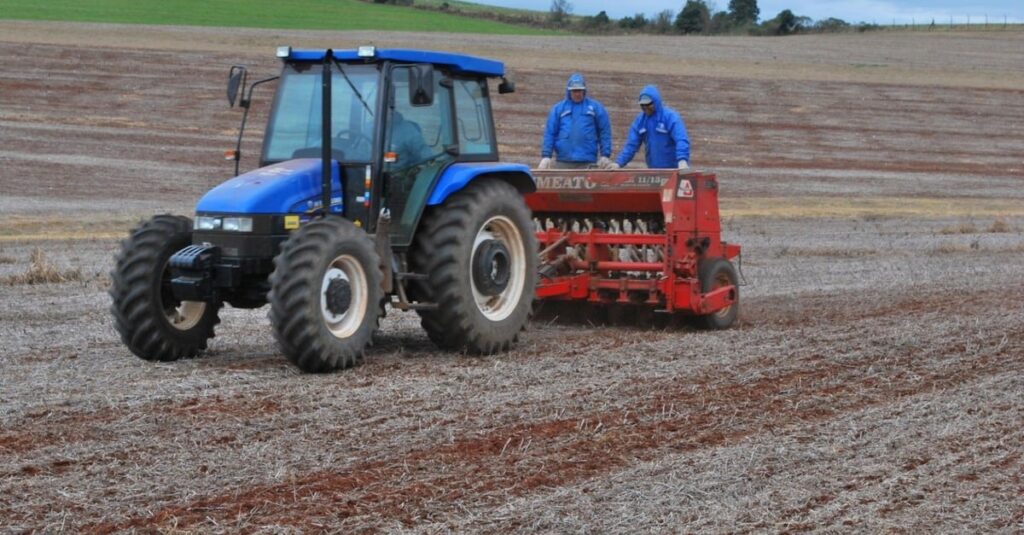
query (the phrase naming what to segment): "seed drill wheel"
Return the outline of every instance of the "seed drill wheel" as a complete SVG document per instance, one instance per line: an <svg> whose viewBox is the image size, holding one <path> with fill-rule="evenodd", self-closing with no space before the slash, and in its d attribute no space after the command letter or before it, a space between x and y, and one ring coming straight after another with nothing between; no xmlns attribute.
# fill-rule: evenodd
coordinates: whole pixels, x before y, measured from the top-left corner
<svg viewBox="0 0 1024 535"><path fill-rule="evenodd" d="M431 340L441 348L481 354L491 354L508 349L515 341L529 319L536 281L537 246L529 211L520 194L514 187L502 181L485 179L470 185L424 215L424 222L417 234L410 260L415 271L428 274L428 280L418 286L416 296L438 304L437 310L420 310L421 323Z"/></svg>
<svg viewBox="0 0 1024 535"><path fill-rule="evenodd" d="M736 287L736 298L733 304L711 314L695 317L695 326L706 329L725 329L730 327L736 320L739 310L739 293L737 273L732 263L722 258L718 258L702 263L699 269L699 276L702 292L706 293L722 287L731 285Z"/></svg>
<svg viewBox="0 0 1024 535"><path fill-rule="evenodd" d="M371 237L349 221L338 217L327 217L305 225L291 235L274 261L275 268L270 277L271 289L268 296L273 331L282 351L292 363L307 372L324 372L352 367L361 359L379 324L382 297L380 260Z"/></svg>
<svg viewBox="0 0 1024 535"><path fill-rule="evenodd" d="M122 340L132 353L145 360L168 361L193 357L206 348L208 339L214 337L214 326L219 323L220 303L176 300L171 289L171 271L168 262L172 254L192 244L192 221L187 217L159 214L132 230L130 237L123 241L111 275L112 283L109 292L113 301L111 309L115 326Z"/></svg>

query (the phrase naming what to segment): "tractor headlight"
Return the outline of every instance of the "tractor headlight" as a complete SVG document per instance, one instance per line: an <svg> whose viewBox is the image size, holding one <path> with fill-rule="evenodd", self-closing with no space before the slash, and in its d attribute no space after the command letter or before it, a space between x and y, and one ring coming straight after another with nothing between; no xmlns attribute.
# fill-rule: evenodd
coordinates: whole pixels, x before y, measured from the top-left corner
<svg viewBox="0 0 1024 535"><path fill-rule="evenodd" d="M253 228L253 220L249 217L224 217L222 227L223 231L246 232L251 232Z"/></svg>
<svg viewBox="0 0 1024 535"><path fill-rule="evenodd" d="M194 230L216 230L222 228L222 218L218 217L204 216L199 216L195 219L194 226ZM250 228L251 226L251 219L250 221Z"/></svg>

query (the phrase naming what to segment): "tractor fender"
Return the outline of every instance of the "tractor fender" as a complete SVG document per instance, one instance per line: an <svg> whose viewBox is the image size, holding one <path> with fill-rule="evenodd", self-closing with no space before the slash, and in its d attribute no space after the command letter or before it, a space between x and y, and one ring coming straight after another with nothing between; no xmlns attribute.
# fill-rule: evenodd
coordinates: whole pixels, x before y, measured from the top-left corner
<svg viewBox="0 0 1024 535"><path fill-rule="evenodd" d="M462 189L474 180L482 177L495 178L509 183L521 193L533 193L536 189L535 180L527 166L522 164L487 162L459 162L450 165L444 169L427 201L428 206L440 205L452 194Z"/></svg>

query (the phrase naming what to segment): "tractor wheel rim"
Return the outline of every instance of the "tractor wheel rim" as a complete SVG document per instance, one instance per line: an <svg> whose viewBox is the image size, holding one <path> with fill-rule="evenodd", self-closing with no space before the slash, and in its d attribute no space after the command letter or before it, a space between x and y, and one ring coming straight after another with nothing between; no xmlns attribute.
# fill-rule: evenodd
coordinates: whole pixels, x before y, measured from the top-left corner
<svg viewBox="0 0 1024 535"><path fill-rule="evenodd" d="M515 223L507 217L498 215L490 218L481 226L474 240L472 256L469 265L474 267L477 253L481 245L491 240L500 241L509 254L508 263L509 279L503 290L496 295L486 295L478 289L478 283L472 269L470 269L471 287L475 303L479 311L490 321L500 321L509 317L520 303L526 280L526 252L523 237Z"/></svg>
<svg viewBox="0 0 1024 535"><path fill-rule="evenodd" d="M319 297L321 314L328 329L332 335L338 338L346 338L353 335L358 329L366 315L368 299L368 285L366 273L358 260L350 255L340 255L330 262L323 276ZM338 314L333 313L328 306L327 293L331 282L336 279L341 279L347 281L351 290L351 299L348 307L345 312Z"/></svg>
<svg viewBox="0 0 1024 535"><path fill-rule="evenodd" d="M174 328L178 330L185 331L192 329L200 322L205 312L207 304L201 301L182 301L178 305L166 310L165 314L169 324Z"/></svg>

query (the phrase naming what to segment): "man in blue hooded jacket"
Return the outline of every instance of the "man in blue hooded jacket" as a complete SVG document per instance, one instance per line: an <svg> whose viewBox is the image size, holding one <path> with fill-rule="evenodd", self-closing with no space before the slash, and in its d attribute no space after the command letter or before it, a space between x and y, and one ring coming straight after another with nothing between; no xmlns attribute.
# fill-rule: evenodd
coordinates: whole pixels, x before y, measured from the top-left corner
<svg viewBox="0 0 1024 535"><path fill-rule="evenodd" d="M578 73L573 73L568 80L566 88L566 98L553 106L546 122L542 145L542 158L537 168L547 169L552 167L552 155L556 154L554 168L585 168L595 166L606 168L611 165L611 127L608 113L600 102L586 95L586 88L583 76Z"/></svg>
<svg viewBox="0 0 1024 535"><path fill-rule="evenodd" d="M393 115L391 126L390 146L389 151L396 153L402 166L410 165L419 163L433 155L433 149L425 142L420 125L406 118L402 113L395 111Z"/></svg>
<svg viewBox="0 0 1024 535"><path fill-rule="evenodd" d="M629 163L633 158L641 143L645 146L645 157L648 168L668 168L689 169L690 145L684 122L676 111L664 105L656 86L648 85L641 92L638 100L642 110L635 119L630 127L627 140L616 160L610 167L616 169Z"/></svg>

